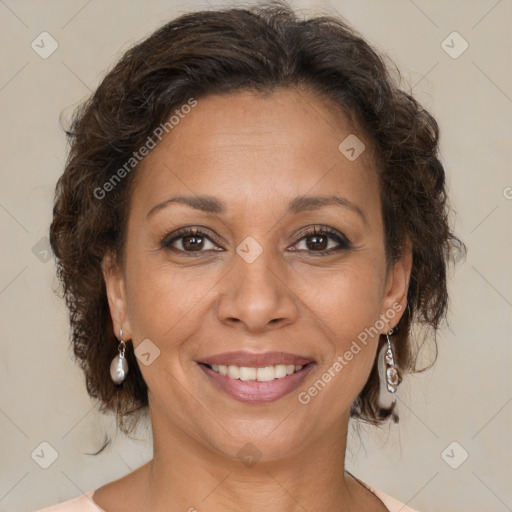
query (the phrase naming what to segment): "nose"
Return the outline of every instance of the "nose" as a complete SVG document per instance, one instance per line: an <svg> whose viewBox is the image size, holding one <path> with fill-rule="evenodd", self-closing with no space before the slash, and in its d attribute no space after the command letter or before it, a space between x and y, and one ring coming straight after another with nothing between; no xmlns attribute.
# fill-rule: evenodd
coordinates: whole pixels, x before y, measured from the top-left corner
<svg viewBox="0 0 512 512"><path fill-rule="evenodd" d="M254 261L248 262L238 255L234 255L231 270L222 281L223 288L220 292L217 307L217 314L220 321L233 327L252 332L262 332L283 327L296 321L298 317L298 298L293 292L290 280L290 270L277 262L276 258L271 256L271 250L264 250Z"/></svg>

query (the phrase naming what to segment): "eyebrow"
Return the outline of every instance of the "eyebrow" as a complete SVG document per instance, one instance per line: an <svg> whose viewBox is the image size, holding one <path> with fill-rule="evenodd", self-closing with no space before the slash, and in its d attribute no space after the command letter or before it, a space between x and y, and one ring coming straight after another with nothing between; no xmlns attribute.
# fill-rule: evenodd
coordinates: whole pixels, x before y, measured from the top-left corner
<svg viewBox="0 0 512 512"><path fill-rule="evenodd" d="M328 196L300 196L292 200L288 205L287 214L297 214L302 212L315 210L325 206L334 205L340 206L349 210L359 215L367 227L369 224L368 219L364 211L358 205L346 198L338 195L330 195ZM155 205L148 212L146 218L148 218L160 210L173 203L184 204L194 209L202 211L206 213L220 215L224 214L227 210L226 204L222 201L216 198L209 196L175 196Z"/></svg>

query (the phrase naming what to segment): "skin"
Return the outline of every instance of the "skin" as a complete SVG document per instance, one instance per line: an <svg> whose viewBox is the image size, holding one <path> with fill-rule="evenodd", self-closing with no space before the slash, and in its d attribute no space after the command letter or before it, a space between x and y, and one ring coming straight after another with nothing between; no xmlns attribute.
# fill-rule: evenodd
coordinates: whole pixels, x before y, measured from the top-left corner
<svg viewBox="0 0 512 512"><path fill-rule="evenodd" d="M149 407L153 429L154 458L138 470L97 490L93 500L106 511L225 511L324 511L386 511L380 499L343 471L350 406L367 381L376 353L378 336L369 339L367 345L305 406L298 401L297 394L307 389L348 350L357 336L397 304L402 308L379 332L383 334L397 323L405 308L411 265L410 249L392 268L387 266L384 249L384 232L377 176L370 159L370 142L347 118L307 89L282 89L266 95L245 91L227 95L212 95L199 99L196 107L145 158L135 180L129 210L125 255L121 265L108 253L103 266L114 330L137 346L147 338L159 348L161 354L148 366L138 363L149 389ZM317 365L298 389L274 402L254 405L237 401L216 388L194 362L207 356L234 350L291 352L313 358ZM335 193L346 198L363 210L366 220L348 208L332 205L287 216L287 203L300 195L330 195ZM182 204L171 204L146 217L151 208L175 195L209 195L226 202L225 214L206 213ZM315 251L340 247L334 238L320 239L329 245L317 250L312 237L304 238L304 230L328 226L349 238L353 247L319 257ZM201 227L208 238L202 238L201 252L193 251L183 238L174 241L175 252L160 245L166 236L184 227ZM366 145L366 150L354 161L349 161L337 147L352 132ZM238 255L235 248L249 235L259 243L263 252L250 264ZM249 442L261 452L261 459L251 467L245 466L236 454Z"/></svg>

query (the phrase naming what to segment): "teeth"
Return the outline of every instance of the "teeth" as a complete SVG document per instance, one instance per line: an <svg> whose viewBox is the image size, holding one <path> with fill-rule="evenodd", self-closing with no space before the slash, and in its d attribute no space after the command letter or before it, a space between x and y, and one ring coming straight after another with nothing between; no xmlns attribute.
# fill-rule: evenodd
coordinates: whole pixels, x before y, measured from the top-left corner
<svg viewBox="0 0 512 512"><path fill-rule="evenodd" d="M239 370L239 378L244 381L255 380L257 379L257 374L259 374L260 369L245 367L240 367ZM228 372L228 376L230 376L231 378L231 376ZM237 367L232 367L235 368L239 368ZM232 368L231 366L228 368Z"/></svg>
<svg viewBox="0 0 512 512"><path fill-rule="evenodd" d="M275 369L274 367L269 366L267 367L261 367L257 369L256 380L265 382L274 380L276 378L276 374Z"/></svg>
<svg viewBox="0 0 512 512"><path fill-rule="evenodd" d="M259 382L271 381L277 378L283 378L296 372L302 369L303 365L279 365L262 367L258 368L252 367L240 367L232 365L211 365L211 369L216 372L234 379L239 379L245 381L261 381Z"/></svg>
<svg viewBox="0 0 512 512"><path fill-rule="evenodd" d="M227 374L230 378L235 379L239 379L240 377L240 367L230 365L227 369Z"/></svg>
<svg viewBox="0 0 512 512"><path fill-rule="evenodd" d="M287 373L287 367L284 365L278 365L276 366L275 367L275 377L277 378L281 378L286 377Z"/></svg>

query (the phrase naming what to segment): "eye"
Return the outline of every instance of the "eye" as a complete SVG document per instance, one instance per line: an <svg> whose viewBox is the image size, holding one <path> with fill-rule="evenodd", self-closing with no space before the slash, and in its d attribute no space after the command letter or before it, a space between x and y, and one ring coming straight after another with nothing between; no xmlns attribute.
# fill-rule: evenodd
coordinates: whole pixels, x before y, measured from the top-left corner
<svg viewBox="0 0 512 512"><path fill-rule="evenodd" d="M299 249L319 255L328 255L343 250L347 250L351 249L351 242L343 235L334 229L326 227L315 227L302 234L302 237L296 245L304 244L305 249ZM328 243L335 241L334 247Z"/></svg>
<svg viewBox="0 0 512 512"><path fill-rule="evenodd" d="M219 250L217 246L212 241L205 233L196 228L187 227L164 238L161 243L161 247L167 249L176 251L189 253L198 252L203 252L211 250Z"/></svg>
<svg viewBox="0 0 512 512"><path fill-rule="evenodd" d="M292 251L304 251L312 253L316 256L329 255L342 250L348 250L352 248L351 242L344 235L333 229L328 227L315 227L303 233L301 237L294 247L303 243L306 249L301 249L293 248ZM198 228L187 227L166 236L161 242L161 247L166 249L187 254L214 251L222 251L224 249L217 247L221 244L218 240L212 241L210 237ZM334 241L334 247L331 245Z"/></svg>

